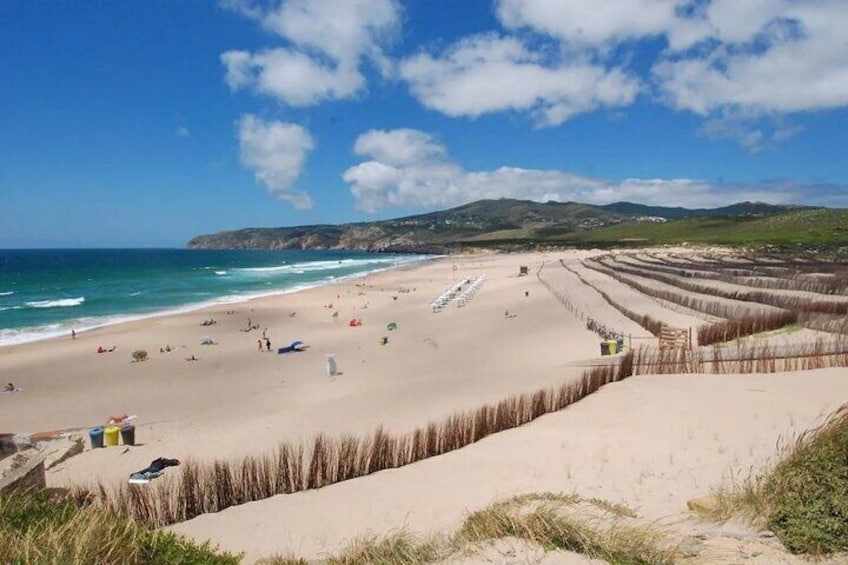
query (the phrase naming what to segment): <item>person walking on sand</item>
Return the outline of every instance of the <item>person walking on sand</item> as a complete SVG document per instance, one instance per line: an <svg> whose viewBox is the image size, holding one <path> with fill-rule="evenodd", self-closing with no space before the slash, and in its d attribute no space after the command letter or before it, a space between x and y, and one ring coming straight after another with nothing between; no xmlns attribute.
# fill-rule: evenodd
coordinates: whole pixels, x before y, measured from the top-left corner
<svg viewBox="0 0 848 565"><path fill-rule="evenodd" d="M76 336L76 333L74 329L73 330L72 328L71 333L72 340L75 340Z"/></svg>
<svg viewBox="0 0 848 565"><path fill-rule="evenodd" d="M269 352L271 352L271 343L270 339L266 337L265 340L266 351Z"/></svg>
<svg viewBox="0 0 848 565"><path fill-rule="evenodd" d="M258 351L261 352L263 351L263 346L262 341L260 338L258 341Z"/></svg>

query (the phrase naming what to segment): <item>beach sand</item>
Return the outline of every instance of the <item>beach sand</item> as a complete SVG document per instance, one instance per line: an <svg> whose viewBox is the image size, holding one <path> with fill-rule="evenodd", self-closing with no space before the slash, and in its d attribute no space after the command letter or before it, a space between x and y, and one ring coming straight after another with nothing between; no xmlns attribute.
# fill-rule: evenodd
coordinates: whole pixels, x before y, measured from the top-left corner
<svg viewBox="0 0 848 565"><path fill-rule="evenodd" d="M135 414L137 447L87 450L47 472L49 485L91 484L94 480L116 485L157 457L206 460L264 453L281 441L294 442L322 434L365 434L382 424L389 432L404 432L464 410L574 379L599 358L599 337L586 329L586 317L633 335L634 346L656 341L556 264L592 254L585 252L473 255L442 258L321 288L108 327L66 338L0 348L0 375L25 389L19 394L0 396L0 432L29 432L102 426L111 415ZM248 561L279 552L315 558L337 551L352 537L408 530L417 533L446 532L458 525L465 513L514 494L545 491L564 492L629 504L651 520L681 520L687 502L774 456L777 438L799 432L848 398L844 369L769 375L672 375L635 377L608 387L560 412L446 455L313 491L284 495L199 517L171 528L199 540L211 539L226 549L247 552ZM481 289L465 308L452 303L436 314L428 304L449 286L481 274L488 276ZM298 339L311 346L304 352L281 355L256 351L264 328L275 349ZM332 378L325 374L325 355L334 354L340 373ZM133 364L131 354L136 349L148 350L149 360ZM646 301L641 305L660 319L662 305ZM556 299L550 285L568 297L570 308ZM113 353L95 353L99 345L117 347ZM518 277L520 264L529 266L529 276ZM243 332L249 318L260 329ZM199 326L208 317L218 321L211 327ZM362 319L361 327L349 327L349 319ZM217 344L199 344L208 334ZM171 353L159 353L165 344L175 348Z"/></svg>
<svg viewBox="0 0 848 565"><path fill-rule="evenodd" d="M461 410L563 381L583 371L573 364L598 356L598 339L556 301L534 275L544 258L540 255L491 255L446 258L324 287L193 312L112 326L66 338L0 348L0 375L22 387L25 392L1 399L0 430L22 432L91 427L104 424L111 415L134 414L138 446L123 454L121 448L87 451L47 475L50 483L60 485L99 480L122 480L157 457L186 458L234 457L266 451L281 442L311 438L316 433L368 433L381 424L391 431L403 432ZM454 283L484 273L488 279L467 306L460 308L453 302L436 314L428 304ZM266 327L274 350L299 339L310 346L306 352L283 354L259 352L257 343ZM326 354L334 354L340 374L330 379L325 373ZM150 354L146 362L133 364L131 354L139 348ZM530 276L518 277L519 265L530 265ZM99 345L117 348L113 353L96 353ZM244 333L248 319L260 329ZM201 338L208 335L216 345L200 345ZM211 327L199 325L210 317L218 322ZM363 321L360 327L349 327L352 318ZM159 353L166 344L175 349L169 353ZM390 322L397 323L397 330L386 330Z"/></svg>

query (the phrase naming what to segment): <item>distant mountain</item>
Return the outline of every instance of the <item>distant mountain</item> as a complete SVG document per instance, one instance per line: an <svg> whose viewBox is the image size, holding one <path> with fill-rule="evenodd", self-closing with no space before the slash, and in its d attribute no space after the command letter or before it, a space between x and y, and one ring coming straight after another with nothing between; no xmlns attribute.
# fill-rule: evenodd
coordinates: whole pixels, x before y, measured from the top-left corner
<svg viewBox="0 0 848 565"><path fill-rule="evenodd" d="M688 209L680 207L649 206L627 202L620 202L599 206L601 208L614 213L629 215L654 216L663 217L670 220L676 219L713 216L718 217L759 217L772 215L790 210L809 209L809 207L790 205L773 205L760 202L750 202L746 201L719 208L709 209Z"/></svg>
<svg viewBox="0 0 848 565"><path fill-rule="evenodd" d="M592 240L591 232L630 224L653 223L703 217L746 218L770 216L810 208L746 202L709 210L661 207L622 202L600 206L571 202L538 202L509 199L488 199L474 202L446 210L388 220L357 223L270 228L248 228L195 237L188 244L188 248L223 249L320 249L325 248L397 252L441 253L468 248L489 248L512 249L543 245L567 245Z"/></svg>

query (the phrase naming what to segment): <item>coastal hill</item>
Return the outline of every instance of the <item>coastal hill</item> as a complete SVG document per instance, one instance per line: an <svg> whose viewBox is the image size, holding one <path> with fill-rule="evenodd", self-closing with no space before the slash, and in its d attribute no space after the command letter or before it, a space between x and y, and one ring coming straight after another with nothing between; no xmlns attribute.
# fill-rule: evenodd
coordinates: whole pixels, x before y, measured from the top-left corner
<svg viewBox="0 0 848 565"><path fill-rule="evenodd" d="M650 206L626 202L603 205L551 201L544 203L511 199L477 201L446 210L388 220L330 225L313 225L271 228L249 228L197 236L187 243L187 247L199 249L341 249L394 252L442 253L467 249L523 249L542 246L604 246L609 245L693 242L734 244L752 241L765 244L802 243L848 243L848 211L798 206L745 202L715 209L689 209L677 207Z"/></svg>

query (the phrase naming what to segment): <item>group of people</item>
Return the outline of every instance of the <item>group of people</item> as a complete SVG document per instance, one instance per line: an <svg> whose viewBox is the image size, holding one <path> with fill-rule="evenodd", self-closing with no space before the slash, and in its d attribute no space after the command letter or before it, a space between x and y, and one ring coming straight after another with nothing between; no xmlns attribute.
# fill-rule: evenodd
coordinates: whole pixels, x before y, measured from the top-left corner
<svg viewBox="0 0 848 565"><path fill-rule="evenodd" d="M211 319L205 320L199 325L204 326L209 326L214 325L218 322L213 318L209 318Z"/></svg>
<svg viewBox="0 0 848 565"><path fill-rule="evenodd" d="M270 339L266 336L257 340L258 344L258 351L265 351L270 352L272 349L272 345ZM263 349L263 338L264 340L264 345L265 349Z"/></svg>
<svg viewBox="0 0 848 565"><path fill-rule="evenodd" d="M249 332L253 330L258 330L260 326L257 322L257 324L254 324L250 318L248 318L246 327L240 330L243 332ZM264 330L263 333L264 335Z"/></svg>

